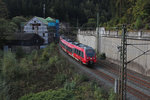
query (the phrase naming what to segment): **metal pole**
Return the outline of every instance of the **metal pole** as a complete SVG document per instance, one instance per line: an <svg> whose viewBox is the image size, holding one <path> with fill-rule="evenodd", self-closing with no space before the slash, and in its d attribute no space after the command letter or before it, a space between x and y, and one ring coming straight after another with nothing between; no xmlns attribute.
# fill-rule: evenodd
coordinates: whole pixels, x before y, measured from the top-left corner
<svg viewBox="0 0 150 100"><path fill-rule="evenodd" d="M121 94L121 98L119 99L124 100L126 100L126 88L127 74L127 47L126 43L127 45L126 32L126 27L127 26L123 25L123 29L122 32L123 30L122 34L121 45L122 48L121 53L120 57L121 56L122 67L121 70L121 78L120 76L121 80L121 92L120 90Z"/></svg>
<svg viewBox="0 0 150 100"><path fill-rule="evenodd" d="M99 13L97 13L97 53L99 53Z"/></svg>
<svg viewBox="0 0 150 100"><path fill-rule="evenodd" d="M43 16L45 19L45 2L44 0L43 9Z"/></svg>

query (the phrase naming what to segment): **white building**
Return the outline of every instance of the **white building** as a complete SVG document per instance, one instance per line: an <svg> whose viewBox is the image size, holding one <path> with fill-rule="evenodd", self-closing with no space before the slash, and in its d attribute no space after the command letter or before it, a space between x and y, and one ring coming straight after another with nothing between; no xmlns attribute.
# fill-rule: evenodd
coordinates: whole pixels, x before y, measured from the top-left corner
<svg viewBox="0 0 150 100"><path fill-rule="evenodd" d="M40 36L45 40L44 44L48 44L48 24L49 20L39 17L35 17L37 16L34 17L30 20L24 25L24 30L23 28L24 33L32 33L30 34L34 33L38 34ZM53 18L52 21L54 21ZM48 18L50 18L49 16Z"/></svg>

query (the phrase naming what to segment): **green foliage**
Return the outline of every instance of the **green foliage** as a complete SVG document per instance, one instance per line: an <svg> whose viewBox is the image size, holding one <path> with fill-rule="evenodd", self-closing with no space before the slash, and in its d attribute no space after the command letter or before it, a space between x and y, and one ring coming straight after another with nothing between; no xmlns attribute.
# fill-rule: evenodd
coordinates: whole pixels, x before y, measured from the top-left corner
<svg viewBox="0 0 150 100"><path fill-rule="evenodd" d="M21 59L19 66L23 68L22 73L24 73L24 75L28 75L30 71L31 73L32 69L32 65L30 64L28 59L26 58L22 58L24 59ZM27 78L28 78L28 77L27 76Z"/></svg>
<svg viewBox="0 0 150 100"><path fill-rule="evenodd" d="M74 77L73 80L77 83L79 84L83 82L89 81L88 77L85 75L80 74L82 75L79 74L76 74L72 77Z"/></svg>
<svg viewBox="0 0 150 100"><path fill-rule="evenodd" d="M49 59L49 55L50 57L49 53L50 52L48 52L45 50L44 50L41 56L41 58L42 62L50 60Z"/></svg>
<svg viewBox="0 0 150 100"><path fill-rule="evenodd" d="M41 92L34 94L33 93L22 97L18 100L76 100L75 96L74 96L72 91L67 90L63 89L59 89L57 90L50 90L42 92Z"/></svg>
<svg viewBox="0 0 150 100"><path fill-rule="evenodd" d="M14 54L10 52L6 53L5 52L3 62L3 66L2 70L3 76L7 81L9 80L13 80L16 76L16 74L18 70L18 66L17 61Z"/></svg>
<svg viewBox="0 0 150 100"><path fill-rule="evenodd" d="M17 31L18 29L17 23L16 25L14 22L10 22L9 25L10 33L13 33Z"/></svg>
<svg viewBox="0 0 150 100"><path fill-rule="evenodd" d="M6 19L0 18L0 49L5 43L6 38L7 40L7 36L10 32L11 34L14 33L17 29L16 24L15 24L12 22L7 21Z"/></svg>
<svg viewBox="0 0 150 100"><path fill-rule="evenodd" d="M100 53L102 54L97 54L97 58L100 59L105 60L106 58L106 54L104 53Z"/></svg>
<svg viewBox="0 0 150 100"><path fill-rule="evenodd" d="M18 27L20 31L21 29L21 24L22 22L26 22L27 21L26 18L25 18L22 16L17 16L12 18L12 22L16 24Z"/></svg>
<svg viewBox="0 0 150 100"><path fill-rule="evenodd" d="M98 88L99 88L96 82L90 83L88 77L84 75L76 73L71 64L66 60L60 56L59 55L57 51L57 48L55 44L52 44L46 48L42 50L36 51L35 49L33 52L22 57L16 57L16 55L10 52L6 52L5 54L1 53L0 54L0 64L2 61L2 66L0 76L0 99L5 100L18 100L18 98L20 98L19 100L71 100L92 100L99 99L101 95L102 100L103 99L108 97L108 95L104 97L105 93L100 89L99 91ZM42 56L45 59L41 60ZM44 92L39 92L42 91ZM30 93L32 94L27 94Z"/></svg>
<svg viewBox="0 0 150 100"><path fill-rule="evenodd" d="M54 57L49 58L48 64L50 65L54 65L58 60L58 56L54 56Z"/></svg>
<svg viewBox="0 0 150 100"><path fill-rule="evenodd" d="M1 0L0 1L0 18L7 18L8 16L8 10L6 4Z"/></svg>
<svg viewBox="0 0 150 100"><path fill-rule="evenodd" d="M87 23L86 26L87 27L96 27L96 20L93 18L89 18Z"/></svg>
<svg viewBox="0 0 150 100"><path fill-rule="evenodd" d="M11 100L11 98L15 95L13 94L17 94L19 89L18 86L21 84L19 80L22 79L22 78L26 72L25 73L25 68L20 66L19 65L17 60L16 59L15 54L14 54L10 52L6 52L4 55L3 59L2 60L3 63L2 64L1 72L0 77L3 79L1 80L0 81L3 83L2 86L0 86L1 87L0 94L4 100L6 99L7 100ZM17 96L14 97L14 98L15 99Z"/></svg>
<svg viewBox="0 0 150 100"><path fill-rule="evenodd" d="M135 24L135 28L138 30L142 28L142 26L143 26L141 17L138 17Z"/></svg>
<svg viewBox="0 0 150 100"><path fill-rule="evenodd" d="M3 35L3 34L8 32L8 21L2 18L0 18L0 34Z"/></svg>
<svg viewBox="0 0 150 100"><path fill-rule="evenodd" d="M62 22L66 22L71 23L72 26L76 26L78 21L78 25L83 27L86 26L91 27L95 27L96 25L97 13L99 13L99 20L100 26L102 25L106 25L108 22L107 27L111 26L112 27L116 25L125 23L130 24L131 24L135 23L139 15L143 21L143 25L144 24L150 23L149 17L150 15L150 4L149 0L74 0L64 0L62 1L58 0L54 0L48 1L50 0L45 0L46 8L46 15L50 15L50 17L57 18L61 20ZM13 21L18 27L20 30L20 22L24 22L27 20L21 16L25 16L35 16L41 16L43 6L43 0L37 0L37 3L33 0L28 1L24 0L2 0L0 3L0 8L1 16L8 16L8 11L9 13L9 18L13 18Z"/></svg>
<svg viewBox="0 0 150 100"><path fill-rule="evenodd" d="M68 74L59 73L55 75L53 83L53 84L57 85L56 84L59 86L63 85L65 81L67 81L68 76L66 75Z"/></svg>
<svg viewBox="0 0 150 100"><path fill-rule="evenodd" d="M74 80L71 82L66 82L64 85L64 89L69 90L74 90L76 86L76 82Z"/></svg>
<svg viewBox="0 0 150 100"><path fill-rule="evenodd" d="M145 27L146 30L150 29L150 25L148 24L146 24Z"/></svg>
<svg viewBox="0 0 150 100"><path fill-rule="evenodd" d="M17 59L24 57L25 53L22 47L17 47L15 54L16 52L16 58L19 58Z"/></svg>
<svg viewBox="0 0 150 100"><path fill-rule="evenodd" d="M103 97L102 92L100 88L97 88L94 92L94 94L95 100L102 100Z"/></svg>
<svg viewBox="0 0 150 100"><path fill-rule="evenodd" d="M112 88L110 91L108 100L116 100L117 98L117 96L114 92Z"/></svg>

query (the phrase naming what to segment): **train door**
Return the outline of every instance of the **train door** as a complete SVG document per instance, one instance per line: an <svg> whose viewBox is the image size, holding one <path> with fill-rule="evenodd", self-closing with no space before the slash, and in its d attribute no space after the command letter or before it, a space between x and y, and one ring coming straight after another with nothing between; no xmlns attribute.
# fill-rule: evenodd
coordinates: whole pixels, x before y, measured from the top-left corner
<svg viewBox="0 0 150 100"><path fill-rule="evenodd" d="M75 50L75 48L72 48L72 54L74 54Z"/></svg>

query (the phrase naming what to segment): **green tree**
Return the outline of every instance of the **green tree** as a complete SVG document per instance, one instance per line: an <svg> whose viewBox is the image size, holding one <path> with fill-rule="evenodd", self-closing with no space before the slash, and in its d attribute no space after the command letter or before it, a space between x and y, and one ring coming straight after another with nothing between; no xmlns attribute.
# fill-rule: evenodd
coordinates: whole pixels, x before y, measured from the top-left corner
<svg viewBox="0 0 150 100"><path fill-rule="evenodd" d="M143 24L141 23L143 23L141 17L139 16L136 21L135 26L136 29L138 30L142 28Z"/></svg>
<svg viewBox="0 0 150 100"><path fill-rule="evenodd" d="M12 22L13 22L17 25L19 30L21 30L21 24L22 22L26 22L27 21L26 18L25 18L22 16L17 16L12 18Z"/></svg>
<svg viewBox="0 0 150 100"><path fill-rule="evenodd" d="M6 4L1 0L0 1L0 18L7 18L8 16L8 10Z"/></svg>
<svg viewBox="0 0 150 100"><path fill-rule="evenodd" d="M8 24L7 20L6 20L2 18L0 18L0 48L2 48L5 43L6 38L8 31L7 26L8 28Z"/></svg>

